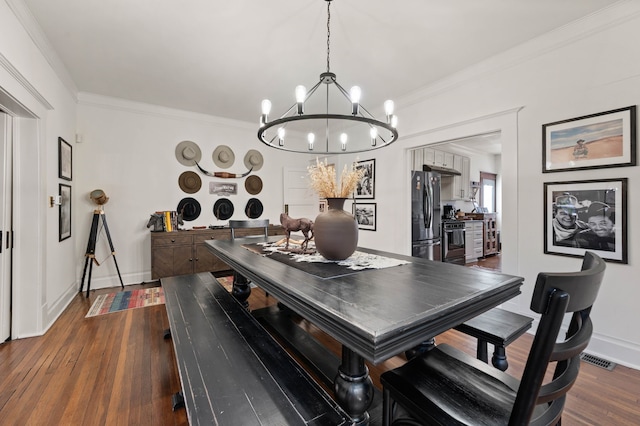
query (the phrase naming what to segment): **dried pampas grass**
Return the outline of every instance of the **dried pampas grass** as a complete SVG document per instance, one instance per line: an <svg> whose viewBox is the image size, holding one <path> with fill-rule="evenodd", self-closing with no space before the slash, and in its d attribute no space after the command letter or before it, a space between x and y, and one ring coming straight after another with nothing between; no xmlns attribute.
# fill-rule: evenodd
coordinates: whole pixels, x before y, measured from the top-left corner
<svg viewBox="0 0 640 426"><path fill-rule="evenodd" d="M308 166L311 188L317 192L320 198L349 198L356 188L357 184L364 176L364 169L357 169L355 163L352 164L350 169L345 165L342 172L339 185L336 179L336 172L334 166L328 166L326 162L322 162L317 159L315 166Z"/></svg>

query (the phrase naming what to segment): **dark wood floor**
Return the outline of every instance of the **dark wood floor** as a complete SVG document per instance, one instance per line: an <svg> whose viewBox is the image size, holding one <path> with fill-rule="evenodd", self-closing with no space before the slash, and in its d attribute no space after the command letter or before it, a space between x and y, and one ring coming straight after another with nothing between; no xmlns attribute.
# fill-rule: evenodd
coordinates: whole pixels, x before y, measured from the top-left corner
<svg viewBox="0 0 640 426"><path fill-rule="evenodd" d="M180 387L171 341L163 339L163 331L169 327L164 305L131 310L89 318L84 318L96 296L112 290L95 290L88 299L79 294L45 336L12 341L0 345L0 425L186 425L187 421L184 410L171 411L171 396ZM563 425L640 425L640 371L618 366L612 372L583 362L578 382L569 395L563 421ZM531 335L525 335L507 348L511 368L507 371L516 376L521 374L527 352L532 340ZM451 331L437 337L437 343L449 343L471 354L475 354L475 340L455 331ZM379 376L382 371L401 365L405 360L401 357L395 357L376 366L368 365L375 385L379 386ZM305 320L299 323L338 355L340 348L337 343ZM254 289L250 300L251 306L257 308L276 303L274 297L267 297L260 289ZM482 267L499 267L499 255L478 263ZM156 282L127 288L155 286Z"/></svg>

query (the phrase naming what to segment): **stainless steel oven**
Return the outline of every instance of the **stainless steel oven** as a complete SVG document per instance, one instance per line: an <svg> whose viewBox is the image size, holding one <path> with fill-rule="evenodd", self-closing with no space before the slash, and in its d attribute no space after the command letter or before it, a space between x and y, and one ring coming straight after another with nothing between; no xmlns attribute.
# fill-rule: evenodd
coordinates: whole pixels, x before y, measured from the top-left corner
<svg viewBox="0 0 640 426"><path fill-rule="evenodd" d="M444 221L443 224L442 251L443 249L442 261L444 262L465 265L465 226L464 222L458 221Z"/></svg>

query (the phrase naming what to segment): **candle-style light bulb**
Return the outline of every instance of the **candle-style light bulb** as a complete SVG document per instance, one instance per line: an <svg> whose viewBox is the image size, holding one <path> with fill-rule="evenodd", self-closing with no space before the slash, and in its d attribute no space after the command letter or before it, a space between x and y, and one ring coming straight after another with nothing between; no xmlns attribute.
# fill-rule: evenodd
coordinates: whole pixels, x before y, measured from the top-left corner
<svg viewBox="0 0 640 426"><path fill-rule="evenodd" d="M298 85L295 89L295 94L297 105L297 114L302 115L304 111L304 104L307 93L306 89L303 85Z"/></svg>
<svg viewBox="0 0 640 426"><path fill-rule="evenodd" d="M359 86L353 86L350 90L350 97L352 104L352 115L357 115L359 111L359 106L361 95L361 90Z"/></svg>
<svg viewBox="0 0 640 426"><path fill-rule="evenodd" d="M385 114L387 119L387 123L391 123L391 121L395 106L393 101L391 100L387 100L384 102L384 106Z"/></svg>
<svg viewBox="0 0 640 426"><path fill-rule="evenodd" d="M371 127L373 128L370 128L371 146L376 146L376 142L378 133L376 128L375 127Z"/></svg>
<svg viewBox="0 0 640 426"><path fill-rule="evenodd" d="M281 128L278 128L277 132L279 140L279 146L284 146L285 129L283 127L279 127Z"/></svg>
<svg viewBox="0 0 640 426"><path fill-rule="evenodd" d="M390 123L393 128L397 128L398 121L398 117L396 115L392 115L391 119L391 123Z"/></svg>
<svg viewBox="0 0 640 426"><path fill-rule="evenodd" d="M308 143L308 148L309 150L313 150L313 147L315 139L315 135L312 133L308 133L307 137Z"/></svg>
<svg viewBox="0 0 640 426"><path fill-rule="evenodd" d="M348 137L346 133L342 133L340 136L341 146L342 151L346 151L346 146Z"/></svg>
<svg viewBox="0 0 640 426"><path fill-rule="evenodd" d="M264 99L261 104L261 107L262 113L260 121L261 127L267 123L269 114L271 109L271 103L268 99Z"/></svg>

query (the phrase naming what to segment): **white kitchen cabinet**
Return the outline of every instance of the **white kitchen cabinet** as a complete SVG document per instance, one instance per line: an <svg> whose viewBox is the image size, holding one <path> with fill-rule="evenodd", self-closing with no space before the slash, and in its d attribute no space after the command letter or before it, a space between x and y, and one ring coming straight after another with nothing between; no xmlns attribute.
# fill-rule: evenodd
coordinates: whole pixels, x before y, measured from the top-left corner
<svg viewBox="0 0 640 426"><path fill-rule="evenodd" d="M478 260L478 258L483 257L484 249L484 240L483 221L477 220L469 220L465 222L465 262L468 263L474 262Z"/></svg>
<svg viewBox="0 0 640 426"><path fill-rule="evenodd" d="M423 155L423 164L432 165L436 164L435 163L435 150L430 148L424 148L422 149Z"/></svg>
<svg viewBox="0 0 640 426"><path fill-rule="evenodd" d="M457 155L453 155L453 168L462 174L458 176L443 176L441 190L441 200L450 200L469 199L469 189L470 183L469 179L470 175L470 160L468 157Z"/></svg>
<svg viewBox="0 0 640 426"><path fill-rule="evenodd" d="M454 159L455 155L451 153L445 152L443 152L443 161L442 166L446 168L453 168L455 169L454 163Z"/></svg>

